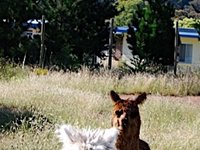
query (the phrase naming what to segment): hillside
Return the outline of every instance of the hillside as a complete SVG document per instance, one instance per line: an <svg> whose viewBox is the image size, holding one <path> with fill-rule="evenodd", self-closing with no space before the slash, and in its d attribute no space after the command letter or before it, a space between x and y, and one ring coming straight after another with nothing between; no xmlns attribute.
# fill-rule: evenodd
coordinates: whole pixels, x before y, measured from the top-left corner
<svg viewBox="0 0 200 150"><path fill-rule="evenodd" d="M181 18L181 19L185 17L191 18L189 17L196 18L200 18L200 1L198 0L171 0L169 1L173 4L176 9L176 16L177 18Z"/></svg>

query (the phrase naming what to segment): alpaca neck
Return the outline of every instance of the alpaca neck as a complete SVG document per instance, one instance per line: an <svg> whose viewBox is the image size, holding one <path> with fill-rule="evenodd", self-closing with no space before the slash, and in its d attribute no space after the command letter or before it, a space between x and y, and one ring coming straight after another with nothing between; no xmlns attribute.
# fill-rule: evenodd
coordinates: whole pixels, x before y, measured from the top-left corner
<svg viewBox="0 0 200 150"><path fill-rule="evenodd" d="M119 135L118 136L117 143L116 141L116 146L117 150L139 150L139 133L135 134L136 135L132 134L130 133L132 132L127 132L121 131Z"/></svg>

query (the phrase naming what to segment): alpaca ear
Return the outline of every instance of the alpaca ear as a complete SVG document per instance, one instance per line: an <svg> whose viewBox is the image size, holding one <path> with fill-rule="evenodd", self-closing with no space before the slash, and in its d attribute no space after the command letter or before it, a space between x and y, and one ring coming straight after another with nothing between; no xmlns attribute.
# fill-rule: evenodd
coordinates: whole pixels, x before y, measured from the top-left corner
<svg viewBox="0 0 200 150"><path fill-rule="evenodd" d="M110 92L110 96L113 102L115 103L120 100L121 100L121 99L117 93L112 90Z"/></svg>
<svg viewBox="0 0 200 150"><path fill-rule="evenodd" d="M142 104L146 99L147 98L147 94L145 92L141 94L136 97L134 102L138 105L138 104Z"/></svg>

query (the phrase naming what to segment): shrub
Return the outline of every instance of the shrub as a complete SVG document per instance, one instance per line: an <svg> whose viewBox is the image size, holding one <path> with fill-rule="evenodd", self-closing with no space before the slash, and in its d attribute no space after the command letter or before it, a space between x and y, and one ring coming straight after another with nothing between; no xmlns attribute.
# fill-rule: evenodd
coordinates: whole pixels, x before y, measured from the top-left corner
<svg viewBox="0 0 200 150"><path fill-rule="evenodd" d="M11 62L7 61L4 59L0 59L0 80L9 80L13 79L22 78L28 75L27 71L21 68L20 67L20 66Z"/></svg>
<svg viewBox="0 0 200 150"><path fill-rule="evenodd" d="M40 68L36 68L35 70L34 68L34 73L37 75L47 75L48 74L48 70L46 69Z"/></svg>

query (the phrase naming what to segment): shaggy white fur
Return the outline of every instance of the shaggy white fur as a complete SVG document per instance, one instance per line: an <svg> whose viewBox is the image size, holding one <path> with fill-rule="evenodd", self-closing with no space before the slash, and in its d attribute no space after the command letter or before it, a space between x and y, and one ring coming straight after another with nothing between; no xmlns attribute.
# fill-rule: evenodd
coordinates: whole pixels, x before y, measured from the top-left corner
<svg viewBox="0 0 200 150"><path fill-rule="evenodd" d="M68 124L69 125L62 125L56 130L56 134L63 144L63 146L62 150L116 150L115 144L119 133L118 129L114 128L106 129L89 129L91 128L85 129L80 129L72 126Z"/></svg>

